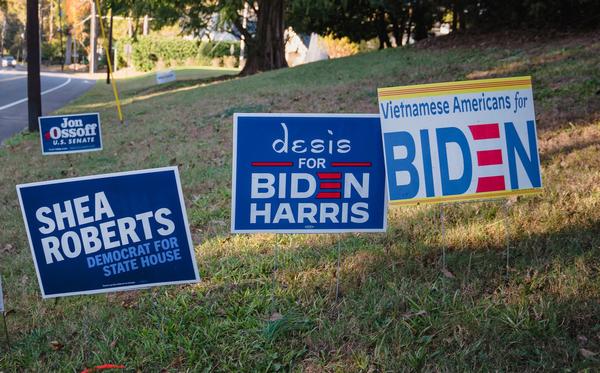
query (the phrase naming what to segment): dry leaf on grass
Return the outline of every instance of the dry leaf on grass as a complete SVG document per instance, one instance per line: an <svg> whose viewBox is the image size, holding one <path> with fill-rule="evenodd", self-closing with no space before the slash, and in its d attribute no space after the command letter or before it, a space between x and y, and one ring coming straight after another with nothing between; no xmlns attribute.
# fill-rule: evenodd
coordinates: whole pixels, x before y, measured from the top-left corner
<svg viewBox="0 0 600 373"><path fill-rule="evenodd" d="M64 345L61 343L55 340L50 342L50 346L54 351L58 351L64 348Z"/></svg>
<svg viewBox="0 0 600 373"><path fill-rule="evenodd" d="M441 271L443 275L447 278L452 279L456 277L450 272L450 271L446 269L442 269Z"/></svg>
<svg viewBox="0 0 600 373"><path fill-rule="evenodd" d="M597 353L595 353L589 350L582 348L579 350L581 354L584 358L591 358L597 355Z"/></svg>
<svg viewBox="0 0 600 373"><path fill-rule="evenodd" d="M427 315L427 311L423 310L421 310L417 312L407 312L403 314L402 313L402 317L405 319L408 319L414 317L423 316Z"/></svg>
<svg viewBox="0 0 600 373"><path fill-rule="evenodd" d="M283 317L280 313L276 312L275 312L270 316L269 321L276 321L282 319Z"/></svg>

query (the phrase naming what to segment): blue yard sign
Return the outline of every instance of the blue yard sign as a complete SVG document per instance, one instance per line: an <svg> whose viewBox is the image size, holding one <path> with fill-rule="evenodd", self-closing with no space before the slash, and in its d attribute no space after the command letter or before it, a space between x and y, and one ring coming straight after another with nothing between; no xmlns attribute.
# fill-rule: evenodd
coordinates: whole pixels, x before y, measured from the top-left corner
<svg viewBox="0 0 600 373"><path fill-rule="evenodd" d="M99 113L83 114L38 117L40 133L42 153L45 155L54 154L63 154L96 151L102 150L102 143Z"/></svg>
<svg viewBox="0 0 600 373"><path fill-rule="evenodd" d="M18 185L17 191L43 298L126 290L161 285L190 283L199 281L199 277L184 204L177 167L163 168L83 177Z"/></svg>
<svg viewBox="0 0 600 373"><path fill-rule="evenodd" d="M232 233L266 232L295 233L362 232L380 232L386 229L386 209L385 176L380 123L378 115L332 114L235 114L234 119L234 139L232 201Z"/></svg>

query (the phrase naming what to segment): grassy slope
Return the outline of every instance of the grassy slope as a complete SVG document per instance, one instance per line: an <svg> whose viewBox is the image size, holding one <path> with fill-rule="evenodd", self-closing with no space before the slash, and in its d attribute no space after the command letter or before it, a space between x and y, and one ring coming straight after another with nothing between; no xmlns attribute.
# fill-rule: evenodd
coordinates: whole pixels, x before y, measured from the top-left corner
<svg viewBox="0 0 600 373"><path fill-rule="evenodd" d="M419 368L447 370L547 370L562 367L599 368L600 360L581 351L600 352L600 114L597 92L600 87L600 40L597 34L542 43L522 43L499 47L390 50L313 64L205 86L176 84L169 91L144 90L142 80L122 81L127 126L118 125L108 87L101 84L65 110L71 112L99 110L103 119L104 152L66 156L41 157L35 135L18 136L0 151L0 227L0 271L3 275L8 308L14 310L8 319L14 346L10 353L0 355L0 370L76 370L110 361L145 371L218 370L394 371ZM503 207L492 203L446 205L446 243L439 241L438 207L426 206L391 209L388 234L324 235L228 235L232 113L239 111L296 112L377 112L376 87L392 85L526 74L533 75L545 191L543 195L511 201L510 216L511 267L509 279L505 275L505 228ZM158 288L145 291L62 299L59 303L41 301L14 187L17 183L169 165L179 165L203 283L196 286ZM336 243L342 244L340 303L335 303ZM454 279L439 272L443 245ZM275 305L271 302L271 272L278 264ZM266 321L276 309L285 318L265 330ZM55 352L49 342L58 341L65 346ZM278 263L274 259L274 247L279 247Z"/></svg>

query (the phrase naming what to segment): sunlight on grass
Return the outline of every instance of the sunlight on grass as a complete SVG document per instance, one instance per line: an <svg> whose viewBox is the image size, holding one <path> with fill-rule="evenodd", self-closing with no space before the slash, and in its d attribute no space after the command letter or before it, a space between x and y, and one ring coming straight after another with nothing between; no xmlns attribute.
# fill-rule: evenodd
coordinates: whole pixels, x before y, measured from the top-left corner
<svg viewBox="0 0 600 373"><path fill-rule="evenodd" d="M600 276L600 107L596 93L600 87L600 43L574 37L545 44L527 43L509 48L453 48L449 50L392 49L219 82L197 82L236 72L219 69L176 70L181 82L155 88L153 74L120 80L127 125L118 122L110 87L101 82L62 112L98 110L101 114L105 147L101 153L42 157L36 134L17 135L0 148L0 202L0 262L13 347L9 353L0 343L0 371L73 371L108 362L123 363L131 371L270 371L276 366L285 371L452 371L596 369L599 359L581 356L580 348L600 353ZM509 210L510 266L507 276L505 214L502 203L484 202L444 205L444 236L442 241L439 205L390 208L388 232L379 234L237 235L229 234L232 136L232 115L237 111L294 112L377 112L376 87L463 79L475 75L533 75L540 143L544 194L513 199ZM178 165L202 282L194 285L165 287L125 293L66 298L56 302L42 302L14 188L18 183L162 166ZM335 299L338 245L340 249L339 300ZM447 273L442 271L442 251L446 251ZM64 347L54 351L51 342L57 342Z"/></svg>

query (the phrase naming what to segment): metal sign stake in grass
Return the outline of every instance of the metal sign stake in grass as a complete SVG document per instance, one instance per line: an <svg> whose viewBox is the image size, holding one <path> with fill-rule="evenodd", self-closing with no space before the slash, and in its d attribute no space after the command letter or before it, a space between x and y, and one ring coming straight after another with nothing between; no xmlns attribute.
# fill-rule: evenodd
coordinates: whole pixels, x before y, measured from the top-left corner
<svg viewBox="0 0 600 373"><path fill-rule="evenodd" d="M232 187L232 214L231 229L233 233L333 233L356 232L384 232L386 227L386 211L385 182L380 123L377 115L343 114L234 114L234 125ZM276 246L276 264L278 251Z"/></svg>
<svg viewBox="0 0 600 373"><path fill-rule="evenodd" d="M0 312L2 315L5 333L6 341L8 348L10 348L10 343L9 334L7 326L6 315L4 305L4 301L2 285L2 278L0 275Z"/></svg>

